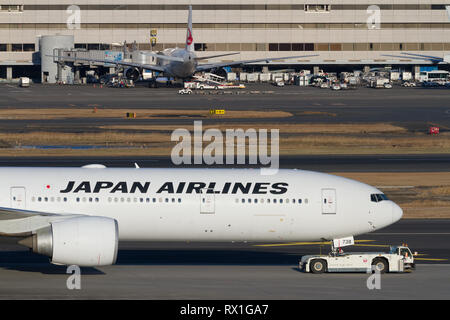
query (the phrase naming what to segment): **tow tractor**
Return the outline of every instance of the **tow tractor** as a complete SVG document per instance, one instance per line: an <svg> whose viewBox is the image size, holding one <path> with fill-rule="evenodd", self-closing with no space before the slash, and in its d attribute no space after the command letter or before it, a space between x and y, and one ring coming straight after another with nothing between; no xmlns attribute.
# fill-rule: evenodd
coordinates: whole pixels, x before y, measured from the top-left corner
<svg viewBox="0 0 450 320"><path fill-rule="evenodd" d="M311 272L317 274L327 272L363 272L370 273L375 270L381 273L391 272L395 272L399 273L412 271L415 267L413 254L406 244L399 246L391 246L389 253L379 252L361 252L345 253L341 250L343 246L353 245L354 241L353 237L346 237L348 238L336 239L331 242L331 253L327 255L304 255L299 263L299 270L306 272Z"/></svg>

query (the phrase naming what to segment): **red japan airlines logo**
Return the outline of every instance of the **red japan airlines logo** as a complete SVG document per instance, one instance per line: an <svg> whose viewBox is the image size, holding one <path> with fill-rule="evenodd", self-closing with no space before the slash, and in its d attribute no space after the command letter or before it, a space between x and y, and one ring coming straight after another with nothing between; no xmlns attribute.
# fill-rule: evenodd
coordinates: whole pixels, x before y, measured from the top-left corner
<svg viewBox="0 0 450 320"><path fill-rule="evenodd" d="M191 45L193 42L193 38L191 32L190 28L189 30L188 28L188 34L187 39L186 41L187 45Z"/></svg>

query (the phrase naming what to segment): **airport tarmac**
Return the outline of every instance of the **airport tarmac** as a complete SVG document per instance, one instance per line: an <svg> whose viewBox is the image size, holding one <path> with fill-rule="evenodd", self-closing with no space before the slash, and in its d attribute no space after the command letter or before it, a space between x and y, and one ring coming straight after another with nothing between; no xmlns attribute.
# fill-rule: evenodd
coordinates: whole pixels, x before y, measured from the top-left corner
<svg viewBox="0 0 450 320"><path fill-rule="evenodd" d="M155 243L132 242L121 244L117 264L113 266L94 268L81 268L81 290L67 290L66 283L68 276L65 267L49 265L47 258L28 252L26 248L16 245L16 238L1 238L0 243L0 299L226 299L417 299L450 299L450 286L448 282L450 274L450 220L402 220L396 224L371 234L359 236L356 240L364 240L349 251L389 251L388 245L407 242L411 249L419 252L417 269L413 273L381 275L381 290L368 290L366 285L369 275L356 273L312 275L300 272L296 266L301 255L320 252L320 246L298 243L260 245L253 243ZM322 253L328 252L328 245L322 245Z"/></svg>
<svg viewBox="0 0 450 320"><path fill-rule="evenodd" d="M439 172L450 171L450 155L446 154L420 154L418 155L318 155L280 156L280 168L286 168L319 171L324 172ZM0 157L0 166L12 166L61 167L65 166L70 167L80 167L84 165L96 163L105 165L108 167L134 167L136 163L143 168L186 167L206 167L206 165L185 165L175 166L169 157L160 157L156 156L142 157L39 157ZM228 167L259 167L248 165L248 158L245 165L234 165ZM215 167L224 167L222 164Z"/></svg>
<svg viewBox="0 0 450 320"><path fill-rule="evenodd" d="M36 84L28 88L21 88L11 85L0 85L0 107L5 108L59 108L70 107L91 109L96 108L165 109L202 109L206 112L210 109L241 110L279 110L293 112L293 117L275 119L277 123L344 123L361 122L365 123L386 122L403 125L412 130L424 131L431 124L440 126L443 131L450 129L450 108L448 104L450 97L450 90L437 88L406 88L396 87L391 90L363 88L338 92L310 87L287 86L283 88L278 88L268 84L250 84L245 92L234 90L234 94L198 94L186 96L177 94L178 88L166 88L152 89L141 87L126 89L103 88L88 86L61 86ZM33 129L39 127L56 130L73 131L78 129L93 130L97 125L138 124L192 124L193 117L174 117L170 119L137 119L101 118L28 120L0 119L0 128L5 131ZM268 118L248 119L225 119L205 117L201 119L206 124L231 122L235 123L244 122L274 123L274 119ZM321 113L304 115L309 111Z"/></svg>

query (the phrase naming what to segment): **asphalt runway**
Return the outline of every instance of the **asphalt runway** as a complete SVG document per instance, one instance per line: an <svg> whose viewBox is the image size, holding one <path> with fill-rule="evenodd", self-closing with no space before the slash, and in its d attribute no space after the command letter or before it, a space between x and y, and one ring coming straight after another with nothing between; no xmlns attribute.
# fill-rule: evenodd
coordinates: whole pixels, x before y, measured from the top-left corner
<svg viewBox="0 0 450 320"><path fill-rule="evenodd" d="M280 156L280 167L285 168L309 170L325 172L437 172L450 171L450 155L446 154L428 154L423 155L336 155L310 156L306 155L292 156ZM84 165L96 163L103 164L109 167L134 167L136 162L141 168L148 168L175 167L169 157L158 157L154 156L150 157L0 157L0 166L26 166L49 167L53 166L60 167L64 166L71 167L80 167ZM180 165L179 167L205 167L205 165ZM228 167L253 167L247 164L245 165L233 165ZM208 166L209 167L225 167L224 165Z"/></svg>
<svg viewBox="0 0 450 320"><path fill-rule="evenodd" d="M0 238L0 299L226 299L434 299L450 299L450 285L448 281L450 275L450 220L402 220L396 224L371 234L359 236L355 240L365 240L347 251L389 251L388 246L407 242L412 251L418 251L417 269L413 273L381 275L381 290L368 290L366 284L369 274L329 274L317 275L302 273L297 269L298 261L303 254L326 253L330 248L326 245L305 245L301 243L275 244L233 243L153 243L136 242L121 243L117 265L97 268L81 268L81 290L67 290L66 283L68 276L66 267L50 265L47 258L31 253L25 248L18 245L15 238Z"/></svg>
<svg viewBox="0 0 450 320"><path fill-rule="evenodd" d="M0 85L0 108L56 108L73 107L90 109L96 108L165 109L203 109L207 111L212 108L230 110L281 110L293 113L292 117L273 119L269 118L247 119L225 119L205 117L200 119L206 124L223 123L255 122L275 125L279 123L293 123L298 124L317 123L388 122L402 125L413 131L425 131L431 124L440 126L443 131L450 129L450 90L437 88L395 88L390 90L363 88L338 92L310 87L287 86L283 88L278 88L268 84L256 84L248 85L247 94L236 94L243 91L231 91L235 94L196 94L188 96L177 94L178 88L166 88L152 89L141 87L128 89L96 88L89 86L60 86L36 84L29 88L21 88L11 85ZM0 119L0 129L4 131L35 130L44 127L48 130L74 131L78 130L91 131L99 130L96 126L103 125L134 124L138 125L151 124L167 125L172 124L192 124L194 117L176 117L169 119L140 119L94 118L51 120L26 120ZM305 115L309 111L322 113Z"/></svg>

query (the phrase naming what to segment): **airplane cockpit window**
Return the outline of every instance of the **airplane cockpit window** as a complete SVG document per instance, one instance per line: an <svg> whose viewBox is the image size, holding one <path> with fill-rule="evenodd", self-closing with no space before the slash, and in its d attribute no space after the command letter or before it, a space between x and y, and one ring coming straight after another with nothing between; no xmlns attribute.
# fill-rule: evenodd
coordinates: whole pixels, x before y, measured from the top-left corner
<svg viewBox="0 0 450 320"><path fill-rule="evenodd" d="M371 194L371 201L374 202L380 202L385 200L389 200L385 194Z"/></svg>

